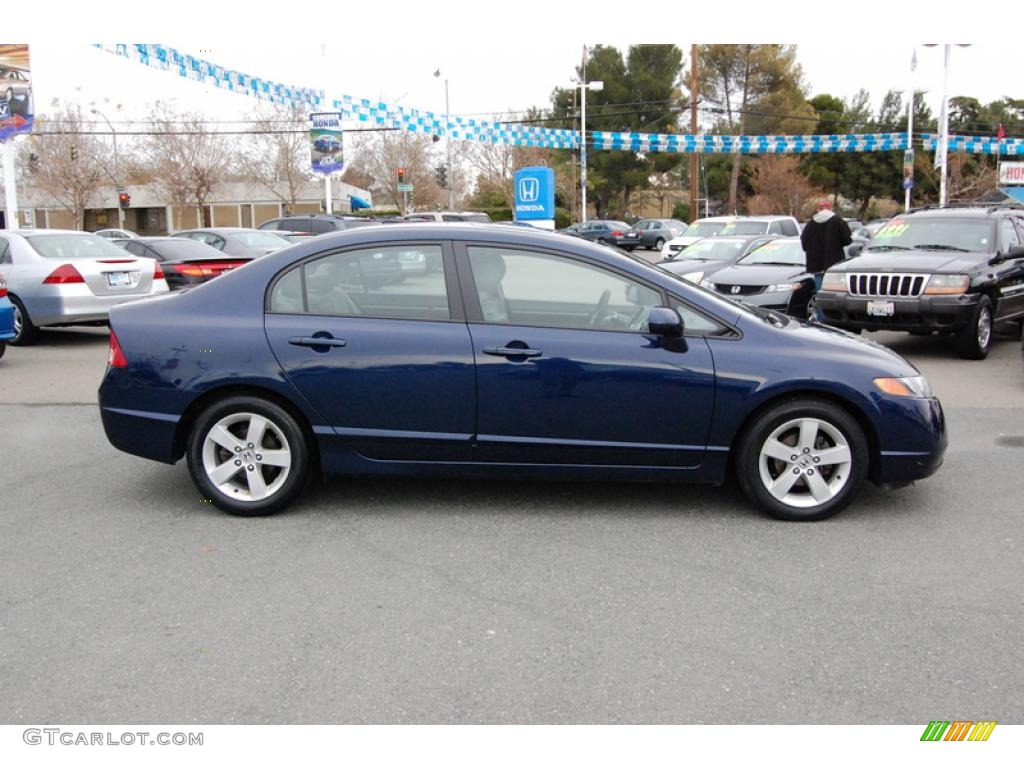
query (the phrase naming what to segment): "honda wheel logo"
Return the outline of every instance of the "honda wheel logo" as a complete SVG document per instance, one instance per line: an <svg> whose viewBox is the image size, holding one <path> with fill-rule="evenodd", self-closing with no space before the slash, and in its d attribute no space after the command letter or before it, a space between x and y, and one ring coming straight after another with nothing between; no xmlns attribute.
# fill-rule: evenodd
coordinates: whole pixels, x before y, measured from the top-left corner
<svg viewBox="0 0 1024 768"><path fill-rule="evenodd" d="M538 178L522 178L519 184L519 195L521 202L528 203L538 202L540 187Z"/></svg>

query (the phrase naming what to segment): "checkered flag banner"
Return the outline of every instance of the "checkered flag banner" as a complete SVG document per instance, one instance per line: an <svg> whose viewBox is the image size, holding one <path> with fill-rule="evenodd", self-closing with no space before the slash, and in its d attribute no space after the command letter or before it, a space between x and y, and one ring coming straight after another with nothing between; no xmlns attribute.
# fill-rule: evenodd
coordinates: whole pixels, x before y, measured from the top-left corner
<svg viewBox="0 0 1024 768"><path fill-rule="evenodd" d="M656 152L727 154L735 153L755 154L862 152L898 150L905 150L907 146L906 133L783 136L785 135L692 135L617 133L595 131L590 133L592 146L596 149Z"/></svg>
<svg viewBox="0 0 1024 768"><path fill-rule="evenodd" d="M144 44L95 44L97 49L192 80L273 103L314 112L334 109L345 119L390 128L474 142L557 149L579 149L580 139L579 131L510 124L452 116L346 96L328 98L322 91L283 84L235 71L162 45ZM751 136L668 134L590 131L588 145L595 150L648 152L727 154L775 154L898 151L907 150L907 136L901 133L784 136L780 135ZM950 151L1011 155L1024 154L1024 141L983 139L955 136L950 138ZM934 149L935 138L925 136L925 149Z"/></svg>
<svg viewBox="0 0 1024 768"><path fill-rule="evenodd" d="M952 152L962 152L976 154L1001 155L1011 156L1024 155L1024 139L999 139L995 137L985 137L950 135L948 139L948 150ZM923 134L923 148L928 151L933 151L938 147L939 139L937 135Z"/></svg>

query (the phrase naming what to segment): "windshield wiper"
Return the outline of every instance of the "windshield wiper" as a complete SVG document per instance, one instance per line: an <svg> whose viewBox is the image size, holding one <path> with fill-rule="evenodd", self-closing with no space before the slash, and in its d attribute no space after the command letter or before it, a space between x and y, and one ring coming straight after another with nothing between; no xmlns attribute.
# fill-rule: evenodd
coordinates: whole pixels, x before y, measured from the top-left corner
<svg viewBox="0 0 1024 768"><path fill-rule="evenodd" d="M913 246L915 249L942 250L962 252L968 252L970 250L954 246L943 244L921 244Z"/></svg>
<svg viewBox="0 0 1024 768"><path fill-rule="evenodd" d="M863 250L868 251L898 250L910 250L907 247L898 245L874 245L868 247Z"/></svg>
<svg viewBox="0 0 1024 768"><path fill-rule="evenodd" d="M788 323L788 319L783 315L774 311L757 306L744 303L744 308L748 309L767 323L774 325L776 327L783 327Z"/></svg>
<svg viewBox="0 0 1024 768"><path fill-rule="evenodd" d="M760 262L750 262L744 263L744 266L763 266L767 265L772 266L789 266L796 267L801 265L788 262L758 261Z"/></svg>

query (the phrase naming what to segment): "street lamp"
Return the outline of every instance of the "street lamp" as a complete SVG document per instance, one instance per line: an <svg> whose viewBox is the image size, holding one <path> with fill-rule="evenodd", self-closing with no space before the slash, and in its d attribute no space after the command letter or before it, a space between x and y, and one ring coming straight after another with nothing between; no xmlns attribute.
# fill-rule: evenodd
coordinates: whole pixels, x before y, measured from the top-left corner
<svg viewBox="0 0 1024 768"><path fill-rule="evenodd" d="M445 90L445 116L446 124L445 128L447 163L447 177L448 195L449 199L448 206L449 210L454 210L454 178L452 164L452 147L450 131L451 127L449 97L449 86L447 76L444 80ZM441 77L441 71L439 69L434 72L435 77Z"/></svg>
<svg viewBox="0 0 1024 768"><path fill-rule="evenodd" d="M114 164L115 171L114 176L116 192L120 193L122 189L120 181L120 171L117 144L117 133L111 122L103 112L96 108L92 108L90 113L101 116L112 132L113 142ZM119 201L117 208L118 212L118 216L119 228L124 229L124 210Z"/></svg>
<svg viewBox="0 0 1024 768"><path fill-rule="evenodd" d="M581 222L585 222L587 218L587 205L586 192L587 188L586 131L586 90L601 91L603 87L603 81L596 80L588 83L579 82L569 87L580 88L581 100L580 161L581 193Z"/></svg>

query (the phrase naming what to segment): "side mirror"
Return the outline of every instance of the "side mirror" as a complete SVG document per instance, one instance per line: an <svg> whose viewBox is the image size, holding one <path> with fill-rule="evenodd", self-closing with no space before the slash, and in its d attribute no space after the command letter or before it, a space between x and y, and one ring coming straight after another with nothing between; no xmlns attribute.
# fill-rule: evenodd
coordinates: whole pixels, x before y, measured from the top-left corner
<svg viewBox="0 0 1024 768"><path fill-rule="evenodd" d="M651 308L648 321L648 329L651 334L671 338L679 338L683 336L684 325L679 313L673 308L665 306L656 306Z"/></svg>
<svg viewBox="0 0 1024 768"><path fill-rule="evenodd" d="M864 244L856 242L848 246L847 258L852 258L860 255L864 248Z"/></svg>
<svg viewBox="0 0 1024 768"><path fill-rule="evenodd" d="M1013 259L1024 258L1024 246L1012 246L1006 255L1006 259Z"/></svg>

